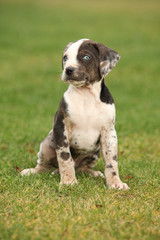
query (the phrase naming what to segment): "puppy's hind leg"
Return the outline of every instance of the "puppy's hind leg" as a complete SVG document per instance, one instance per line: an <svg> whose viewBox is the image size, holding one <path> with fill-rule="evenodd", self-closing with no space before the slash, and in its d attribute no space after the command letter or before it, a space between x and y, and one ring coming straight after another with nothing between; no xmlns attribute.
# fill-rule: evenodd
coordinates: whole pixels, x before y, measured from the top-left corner
<svg viewBox="0 0 160 240"><path fill-rule="evenodd" d="M47 137L40 145L40 150L38 153L38 157L37 164L35 168L31 168L25 169L20 172L21 176L33 174L36 174L40 172L44 172L48 171L52 169L52 167L58 167L56 155L55 149L54 147L53 132L51 131Z"/></svg>
<svg viewBox="0 0 160 240"><path fill-rule="evenodd" d="M98 150L93 154L94 155L90 157L86 157L82 162L82 163L77 169L78 172L88 173L90 176L95 177L100 177L105 178L104 174L102 172L93 170L93 166L94 167L97 160L99 159L100 155L99 150Z"/></svg>
<svg viewBox="0 0 160 240"><path fill-rule="evenodd" d="M105 178L104 174L100 171L96 171L92 169L87 167L88 166L83 166L85 167L81 167L77 168L77 171L82 173L86 173L93 177L100 177Z"/></svg>

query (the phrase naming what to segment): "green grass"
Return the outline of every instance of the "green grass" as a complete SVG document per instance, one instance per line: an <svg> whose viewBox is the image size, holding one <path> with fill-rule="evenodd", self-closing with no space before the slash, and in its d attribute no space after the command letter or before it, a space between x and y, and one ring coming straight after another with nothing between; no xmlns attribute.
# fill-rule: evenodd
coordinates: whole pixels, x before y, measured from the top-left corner
<svg viewBox="0 0 160 240"><path fill-rule="evenodd" d="M1 1L0 8L0 160L0 239L18 239L22 240L35 239L127 239L160 240L160 160L160 102L159 98L160 84L159 78L160 74L159 62L160 50L160 37L159 33L160 21L159 13L160 5L159 0L141 0L129 1L125 0L105 1L86 0L78 1L53 1L49 0L43 1L13 1ZM85 37L106 44L120 53L121 59L117 66L107 77L106 82L114 97L117 111L116 127L119 141L119 166L121 179L129 185L131 190L126 192L110 190L105 186L105 181L99 178L95 179L82 175L77 175L79 182L78 186L59 189L59 176L53 177L48 173L22 178L15 170L15 166L21 168L34 167L36 162L36 154L40 143L52 127L53 118L67 85L60 81L62 52L67 43ZM103 171L104 166L102 157L97 164L95 168Z"/></svg>

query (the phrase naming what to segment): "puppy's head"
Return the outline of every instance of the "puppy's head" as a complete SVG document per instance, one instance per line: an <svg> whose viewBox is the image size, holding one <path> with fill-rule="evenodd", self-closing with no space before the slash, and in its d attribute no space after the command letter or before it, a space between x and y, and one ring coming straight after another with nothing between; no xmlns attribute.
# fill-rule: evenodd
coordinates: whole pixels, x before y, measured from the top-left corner
<svg viewBox="0 0 160 240"><path fill-rule="evenodd" d="M100 43L97 43L87 39L81 39L76 42L72 43L69 43L64 51L62 66L63 66L62 80L66 82L68 82L78 87L83 86L87 86L101 80L103 78L113 69L119 60L120 58L119 54L113 50Z"/></svg>

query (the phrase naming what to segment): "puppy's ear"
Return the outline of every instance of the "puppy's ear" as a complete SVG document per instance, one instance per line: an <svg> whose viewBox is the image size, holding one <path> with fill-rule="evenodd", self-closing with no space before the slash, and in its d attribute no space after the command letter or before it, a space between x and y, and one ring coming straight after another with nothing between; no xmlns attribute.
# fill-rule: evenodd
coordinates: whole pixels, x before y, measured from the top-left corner
<svg viewBox="0 0 160 240"><path fill-rule="evenodd" d="M97 43L95 47L97 48L99 54L100 68L100 72L102 77L104 78L116 65L120 58L120 55L115 51L111 49L100 43Z"/></svg>

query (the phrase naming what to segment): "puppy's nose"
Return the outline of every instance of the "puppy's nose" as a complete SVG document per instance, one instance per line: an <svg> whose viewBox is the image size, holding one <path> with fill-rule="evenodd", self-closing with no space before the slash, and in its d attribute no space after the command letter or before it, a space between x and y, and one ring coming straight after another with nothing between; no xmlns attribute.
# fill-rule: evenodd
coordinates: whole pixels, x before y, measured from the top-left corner
<svg viewBox="0 0 160 240"><path fill-rule="evenodd" d="M71 75L73 72L75 68L71 66L67 67L65 71L67 75Z"/></svg>

